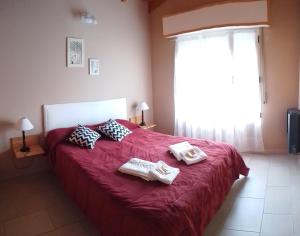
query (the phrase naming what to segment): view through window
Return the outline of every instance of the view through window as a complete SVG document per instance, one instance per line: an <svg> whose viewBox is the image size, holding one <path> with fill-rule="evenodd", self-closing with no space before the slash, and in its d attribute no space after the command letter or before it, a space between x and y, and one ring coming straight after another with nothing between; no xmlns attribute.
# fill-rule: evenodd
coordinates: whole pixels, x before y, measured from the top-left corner
<svg viewBox="0 0 300 236"><path fill-rule="evenodd" d="M175 134L191 137L200 138L204 138L231 143L237 147L240 151L262 151L263 145L261 134L261 108L259 58L258 29L240 29L238 30L223 30L211 31L189 36L181 37L176 40L175 77Z"/></svg>

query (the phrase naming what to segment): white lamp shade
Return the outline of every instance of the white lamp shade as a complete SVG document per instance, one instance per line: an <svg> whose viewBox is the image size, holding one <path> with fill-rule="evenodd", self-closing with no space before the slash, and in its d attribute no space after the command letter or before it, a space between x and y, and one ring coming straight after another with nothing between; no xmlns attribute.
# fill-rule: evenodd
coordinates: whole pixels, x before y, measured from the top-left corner
<svg viewBox="0 0 300 236"><path fill-rule="evenodd" d="M137 107L137 110L142 111L149 110L149 107L146 102L142 101L144 102L139 103Z"/></svg>
<svg viewBox="0 0 300 236"><path fill-rule="evenodd" d="M28 118L24 117L23 117L19 119L16 124L16 129L20 130L21 131L27 131L33 129L34 127Z"/></svg>

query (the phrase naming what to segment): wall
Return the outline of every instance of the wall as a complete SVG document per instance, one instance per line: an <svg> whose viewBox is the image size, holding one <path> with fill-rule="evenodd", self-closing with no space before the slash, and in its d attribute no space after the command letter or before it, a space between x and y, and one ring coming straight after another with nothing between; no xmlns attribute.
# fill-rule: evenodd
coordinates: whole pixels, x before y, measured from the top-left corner
<svg viewBox="0 0 300 236"><path fill-rule="evenodd" d="M0 152L0 179L8 178L42 169L46 166L45 159L39 158L33 160L17 161L16 165L31 165L23 170L18 170L14 167L9 149L9 137L21 135L13 127L14 122L21 116L26 116L31 120L35 127L30 133L42 133L42 115L41 108L42 104L49 104L101 100L123 97L127 98L129 116L135 115L134 105L139 101L144 100L152 107L152 92L150 46L149 23L146 1L134 0L123 2L119 0L53 0L49 1L29 0L0 0L0 27L1 31L0 44L1 55L0 60ZM85 66L81 68L66 68L66 36L80 37L85 40ZM98 20L98 25L83 25L78 18L78 12L85 10L92 12ZM88 57L100 58L100 77L96 78L88 75ZM152 110L147 113L147 119L152 121Z"/></svg>
<svg viewBox="0 0 300 236"><path fill-rule="evenodd" d="M265 77L267 85L268 103L263 106L263 135L266 152L286 152L286 133L285 129L286 125L286 110L290 107L297 107L298 101L298 93L300 30L300 1L296 0L272 0L270 6L271 27L264 30L263 50L265 69ZM154 113L154 119L158 126L156 130L166 133L173 134L174 130L174 109L173 88L174 54L175 44L174 40L167 39L162 36L162 16L175 13L182 11L190 10L205 3L222 2L219 0L191 0L187 1L173 0L167 0L161 7L152 12L151 17L152 59L153 91Z"/></svg>

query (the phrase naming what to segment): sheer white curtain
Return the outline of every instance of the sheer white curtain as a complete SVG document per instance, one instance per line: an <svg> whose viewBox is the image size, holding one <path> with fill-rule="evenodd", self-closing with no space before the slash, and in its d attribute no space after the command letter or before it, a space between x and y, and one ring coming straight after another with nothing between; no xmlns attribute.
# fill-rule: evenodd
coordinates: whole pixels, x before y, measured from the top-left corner
<svg viewBox="0 0 300 236"><path fill-rule="evenodd" d="M260 116L261 108L261 103L259 77L259 67L257 39L257 29L245 29L243 30L217 31L202 33L197 35L176 39L175 77L175 134L189 137L202 138L226 142L235 145L239 151L254 151L258 152L263 150L263 145L261 133L261 120Z"/></svg>

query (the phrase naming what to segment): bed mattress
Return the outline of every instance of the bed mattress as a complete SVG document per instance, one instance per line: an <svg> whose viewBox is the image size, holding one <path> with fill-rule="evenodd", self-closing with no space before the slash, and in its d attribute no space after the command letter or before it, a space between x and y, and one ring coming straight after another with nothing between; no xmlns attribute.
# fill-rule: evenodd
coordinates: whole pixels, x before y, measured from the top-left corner
<svg viewBox="0 0 300 236"><path fill-rule="evenodd" d="M98 229L101 235L162 235L166 236L187 235L202 235L205 228L221 205L235 180L239 178L240 174L247 175L249 171L237 150L232 145L204 140L172 136L142 129L135 125L123 120L118 121L127 127L133 132L120 142L113 141L107 138L101 139L96 143L95 148L91 150L78 147L65 141L72 129L68 128L54 130L48 133L46 140L46 148L55 173L58 177L67 193L82 210ZM148 181L121 173L117 170L121 165L128 161L131 157L135 157L154 162L162 160L169 165L180 169L180 173L175 180L172 185L166 185L160 182ZM209 156L202 162L188 166L183 162L179 162L168 152L168 146L183 141L187 141L191 144L199 147Z"/></svg>

